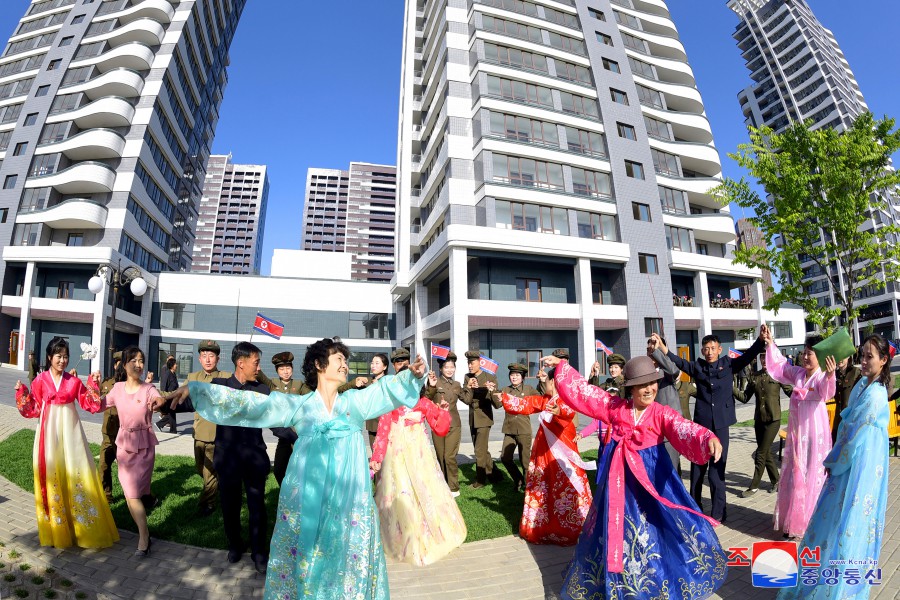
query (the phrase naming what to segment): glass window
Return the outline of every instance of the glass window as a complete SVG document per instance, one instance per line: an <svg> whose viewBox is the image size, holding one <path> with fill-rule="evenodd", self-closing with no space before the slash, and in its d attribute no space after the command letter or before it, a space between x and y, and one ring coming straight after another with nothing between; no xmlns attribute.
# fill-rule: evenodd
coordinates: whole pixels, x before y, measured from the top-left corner
<svg viewBox="0 0 900 600"><path fill-rule="evenodd" d="M684 192L662 186L658 186L661 205L664 211L679 214L686 214L686 204L684 196Z"/></svg>
<svg viewBox="0 0 900 600"><path fill-rule="evenodd" d="M636 131L633 126L622 123L617 123L617 129L619 137L624 138L630 140L636 140Z"/></svg>
<svg viewBox="0 0 900 600"><path fill-rule="evenodd" d="M633 161L629 161L625 160L625 167L627 176L637 179L645 179L644 170L642 164Z"/></svg>
<svg viewBox="0 0 900 600"><path fill-rule="evenodd" d="M30 126L35 124L37 119L38 113L32 113L27 115L25 120L24 122L24 126Z"/></svg>
<svg viewBox="0 0 900 600"><path fill-rule="evenodd" d="M194 330L196 306L196 304L161 303L160 308L160 324L161 328L178 330Z"/></svg>
<svg viewBox="0 0 900 600"><path fill-rule="evenodd" d="M36 91L35 96L38 97L46 96L49 92L50 86L48 85L42 85L44 86L39 86L37 90Z"/></svg>
<svg viewBox="0 0 900 600"><path fill-rule="evenodd" d="M595 172L572 167L573 183L573 191L575 194L595 197L611 197L611 183L609 174L602 172Z"/></svg>
<svg viewBox="0 0 900 600"><path fill-rule="evenodd" d="M657 78L652 66L645 62L629 57L628 59L632 72L637 75L656 80Z"/></svg>
<svg viewBox="0 0 900 600"><path fill-rule="evenodd" d="M650 222L651 220L650 208L649 205L635 202L632 202L633 214L634 219L640 221Z"/></svg>
<svg viewBox="0 0 900 600"><path fill-rule="evenodd" d="M349 315L349 337L352 339L388 339L388 315L383 313L371 313L351 312Z"/></svg>
<svg viewBox="0 0 900 600"><path fill-rule="evenodd" d="M658 274L657 255L645 254L639 254L639 267L641 273L650 274Z"/></svg>
<svg viewBox="0 0 900 600"><path fill-rule="evenodd" d="M661 318L645 318L645 336L648 337L655 333L663 337L663 322Z"/></svg>
<svg viewBox="0 0 900 600"><path fill-rule="evenodd" d="M542 355L542 350L517 350L516 363L528 366L528 374L526 377L536 377L541 368L540 359Z"/></svg>
<svg viewBox="0 0 900 600"><path fill-rule="evenodd" d="M160 343L158 348L157 373L164 373L168 357L171 356L176 359L176 368L175 373L179 380L184 381L193 370L193 366L194 346L189 344Z"/></svg>
<svg viewBox="0 0 900 600"><path fill-rule="evenodd" d="M82 15L76 15L73 19L71 23L72 24L78 24L82 23L85 19L85 14L80 14Z"/></svg>
<svg viewBox="0 0 900 600"><path fill-rule="evenodd" d="M13 240L12 244L16 246L37 246L37 236L39 224L16 224L13 234Z"/></svg>
<svg viewBox="0 0 900 600"><path fill-rule="evenodd" d="M67 46L71 44L74 38L74 36L68 36L63 38L62 38L59 44L59 47L62 47Z"/></svg>
<svg viewBox="0 0 900 600"><path fill-rule="evenodd" d="M582 130L567 126L565 129L566 133L567 147L569 151L598 156L606 156L605 146L603 134Z"/></svg>
<svg viewBox="0 0 900 600"><path fill-rule="evenodd" d="M608 35L596 31L596 36L598 41L605 45L609 46L613 46L612 38Z"/></svg>
<svg viewBox="0 0 900 600"><path fill-rule="evenodd" d="M613 12L616 22L634 29L641 29L639 20L635 17L631 15L623 13L613 8Z"/></svg>
<svg viewBox="0 0 900 600"><path fill-rule="evenodd" d="M690 239L690 234L688 229L670 226L666 226L667 243L670 250L675 250L685 252L690 252L692 251Z"/></svg>
<svg viewBox="0 0 900 600"><path fill-rule="evenodd" d="M599 239L611 241L618 241L615 216L611 215L603 215L581 211L577 211L576 216L578 231L578 237L592 239Z"/></svg>
<svg viewBox="0 0 900 600"><path fill-rule="evenodd" d="M610 88L611 99L615 102L621 104L625 105L629 105L627 94L623 91Z"/></svg>
<svg viewBox="0 0 900 600"><path fill-rule="evenodd" d="M74 282L68 281L59 281L58 286L57 299L72 299L74 296Z"/></svg>
<svg viewBox="0 0 900 600"><path fill-rule="evenodd" d="M516 278L517 301L541 302L541 281L538 279Z"/></svg>
<svg viewBox="0 0 900 600"><path fill-rule="evenodd" d="M607 70L616 73L621 73L620 67L618 62L605 58L603 58L602 61L603 67Z"/></svg>
<svg viewBox="0 0 900 600"><path fill-rule="evenodd" d="M11 189L15 188L17 180L17 174L13 174L5 177L3 189Z"/></svg>
<svg viewBox="0 0 900 600"><path fill-rule="evenodd" d="M644 122L649 136L659 139L668 140L673 140L669 130L668 123L644 115Z"/></svg>
<svg viewBox="0 0 900 600"><path fill-rule="evenodd" d="M26 152L28 144L27 142L21 142L16 144L14 149L13 156L22 156Z"/></svg>
<svg viewBox="0 0 900 600"><path fill-rule="evenodd" d="M599 111L595 100L576 95L566 92L560 92L562 111L583 116L591 117L595 119L599 119Z"/></svg>
<svg viewBox="0 0 900 600"><path fill-rule="evenodd" d="M634 36L624 32L621 32L622 37L624 46L638 52L646 54L647 50L644 41Z"/></svg>
<svg viewBox="0 0 900 600"><path fill-rule="evenodd" d="M69 233L67 240L67 246L74 247L78 247L83 246L84 238L84 233Z"/></svg>
<svg viewBox="0 0 900 600"><path fill-rule="evenodd" d="M675 155L664 152L651 148L651 154L656 172L659 174L669 175L679 177L681 176L678 166L677 159Z"/></svg>
<svg viewBox="0 0 900 600"><path fill-rule="evenodd" d="M588 8L589 14L594 18L601 21L606 21L605 12L592 8Z"/></svg>
<svg viewBox="0 0 900 600"><path fill-rule="evenodd" d="M503 229L512 229L512 222L510 202L502 200L498 200L495 202L496 224L497 227Z"/></svg>

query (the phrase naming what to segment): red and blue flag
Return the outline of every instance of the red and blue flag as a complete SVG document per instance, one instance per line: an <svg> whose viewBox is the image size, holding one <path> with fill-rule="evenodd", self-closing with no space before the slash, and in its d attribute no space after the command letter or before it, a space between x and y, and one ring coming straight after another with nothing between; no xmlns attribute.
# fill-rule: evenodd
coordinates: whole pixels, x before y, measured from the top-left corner
<svg viewBox="0 0 900 600"><path fill-rule="evenodd" d="M257 313L253 329L276 339L280 339L284 331L284 326L283 324L266 317L260 313Z"/></svg>
<svg viewBox="0 0 900 600"><path fill-rule="evenodd" d="M742 356L742 352L737 350L737 349L732 348L728 350L728 357L733 359Z"/></svg>
<svg viewBox="0 0 900 600"><path fill-rule="evenodd" d="M445 346L432 343L431 346L431 357L441 360L446 360L450 353L451 349Z"/></svg>
<svg viewBox="0 0 900 600"><path fill-rule="evenodd" d="M495 361L481 354L480 359L480 368L485 371L491 374L496 375L499 368L499 364Z"/></svg>
<svg viewBox="0 0 900 600"><path fill-rule="evenodd" d="M893 359L900 349L894 342L888 340L890 357Z"/></svg>
<svg viewBox="0 0 900 600"><path fill-rule="evenodd" d="M613 354L614 352L613 348L609 347L600 340L598 338L595 342L595 351L602 351L605 355L609 356Z"/></svg>

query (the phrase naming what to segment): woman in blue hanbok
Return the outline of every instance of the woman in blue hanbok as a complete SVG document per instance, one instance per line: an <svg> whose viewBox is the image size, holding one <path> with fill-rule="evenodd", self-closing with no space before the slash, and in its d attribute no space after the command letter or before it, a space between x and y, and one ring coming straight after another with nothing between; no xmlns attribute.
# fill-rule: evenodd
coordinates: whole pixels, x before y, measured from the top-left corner
<svg viewBox="0 0 900 600"><path fill-rule="evenodd" d="M824 462L828 476L799 549L820 549L818 576L806 579L810 585L804 584L802 571L797 587L783 589L778 596L779 600L800 599L820 599L851 600L868 598L872 586L869 580L880 579L878 563L885 521L888 477L888 444L887 429L889 414L887 387L890 381L890 356L888 343L881 336L873 335L866 339L860 352L862 377L853 388L847 408L842 411L836 443ZM840 571L830 581L826 581L825 570ZM858 577L852 578L845 576L848 569L854 569Z"/></svg>
<svg viewBox="0 0 900 600"><path fill-rule="evenodd" d="M337 388L347 381L349 350L340 341L324 339L308 347L302 368L307 384L317 391L303 396L273 392L269 396L194 382L176 392L174 404L189 395L195 408L202 416L215 424L252 427L295 427L298 436L281 489L268 565L264 598L268 600L301 598L379 600L389 598L388 582L376 508L373 501L365 441L361 432L367 419L376 418L400 406L416 406L427 369L420 356L410 368L396 376L385 376L369 387L337 394Z"/></svg>

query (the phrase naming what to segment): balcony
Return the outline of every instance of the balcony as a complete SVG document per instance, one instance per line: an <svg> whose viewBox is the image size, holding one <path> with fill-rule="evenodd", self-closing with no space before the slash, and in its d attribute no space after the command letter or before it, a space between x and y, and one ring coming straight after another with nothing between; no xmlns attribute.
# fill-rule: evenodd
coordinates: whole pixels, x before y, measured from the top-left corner
<svg viewBox="0 0 900 600"><path fill-rule="evenodd" d="M115 171L104 163L91 161L78 163L61 171L41 176L29 177L25 184L26 188L52 187L64 195L107 193L112 191L116 176Z"/></svg>
<svg viewBox="0 0 900 600"><path fill-rule="evenodd" d="M731 258L724 258L672 250L669 252L670 258L670 268L679 270L695 272L704 272L729 276L733 276L756 279L762 276L760 269L752 269L742 265L733 263Z"/></svg>
<svg viewBox="0 0 900 600"><path fill-rule="evenodd" d="M716 297L710 299L709 305L711 308L724 309L747 310L751 310L754 308L750 299L742 300L722 297L719 295Z"/></svg>
<svg viewBox="0 0 900 600"><path fill-rule="evenodd" d="M151 19L140 19L117 28L110 32L84 38L84 42L92 42L108 40L112 46L117 46L131 42L141 42L149 46L157 46L161 44L165 34L165 28L159 23Z"/></svg>
<svg viewBox="0 0 900 600"><path fill-rule="evenodd" d="M120 127L130 125L136 111L129 100L117 97L105 97L73 110L53 115L47 118L47 123L58 123L72 120L81 129L86 129L106 127Z"/></svg>
<svg viewBox="0 0 900 600"><path fill-rule="evenodd" d="M77 161L121 158L125 147L125 139L118 133L109 129L89 129L59 142L41 145L36 150L34 155L61 153L65 154L70 160Z"/></svg>
<svg viewBox="0 0 900 600"><path fill-rule="evenodd" d="M149 70L153 64L154 52L151 48L142 42L135 41L126 43L112 48L98 56L78 60L71 63L70 68L92 65L96 65L101 72L107 72L117 68L131 69L137 71Z"/></svg>
<svg viewBox="0 0 900 600"><path fill-rule="evenodd" d="M713 138L709 122L705 115L679 111L666 110L641 104L642 113L659 120L670 122L674 134L677 138L692 142L709 144L713 142Z"/></svg>
<svg viewBox="0 0 900 600"><path fill-rule="evenodd" d="M83 92L92 100L107 96L115 96L127 98L139 97L143 89L144 81L141 74L130 69L118 68L96 76L85 82L63 88L67 94Z"/></svg>
<svg viewBox="0 0 900 600"><path fill-rule="evenodd" d="M90 200L77 198L64 201L49 208L41 210L37 210L18 214L16 218L16 224L43 223L55 229L65 229L88 230L101 229L105 228L108 214L108 210L105 206Z"/></svg>
<svg viewBox="0 0 900 600"><path fill-rule="evenodd" d="M115 13L111 13L103 16L116 16L123 23L129 23L139 19L151 19L161 23L169 24L175 16L175 10L167 0L143 0L134 6L125 9Z"/></svg>
<svg viewBox="0 0 900 600"><path fill-rule="evenodd" d="M721 174L721 166L718 151L712 145L689 142L663 140L651 137L650 142L651 147L668 153L678 155L681 159L682 168L694 172L698 172L715 176Z"/></svg>

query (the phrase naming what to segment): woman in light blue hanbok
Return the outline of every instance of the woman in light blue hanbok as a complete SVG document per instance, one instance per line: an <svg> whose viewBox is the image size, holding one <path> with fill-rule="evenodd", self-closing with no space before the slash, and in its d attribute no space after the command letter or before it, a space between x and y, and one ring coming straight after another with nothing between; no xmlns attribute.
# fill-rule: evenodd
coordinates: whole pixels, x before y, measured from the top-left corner
<svg viewBox="0 0 900 600"><path fill-rule="evenodd" d="M421 357L407 370L396 376L386 376L367 388L337 394L337 388L347 380L349 351L340 341L323 339L308 348L302 368L307 384L317 391L301 396L273 392L269 396L212 385L190 382L189 394L196 411L215 424L252 427L294 427L298 435L282 487L270 551L264 596L266 600L307 598L326 599L380 600L389 598L387 574L379 527L379 519L373 499L363 428L366 419L376 418L402 405L413 407L417 403L427 368ZM177 403L188 393L183 388L174 396Z"/></svg>
<svg viewBox="0 0 900 600"><path fill-rule="evenodd" d="M861 369L863 376L852 390L847 408L842 411L836 444L823 463L829 473L799 550L820 548L818 576L809 576L805 584L802 570L796 587L783 589L778 596L779 600L800 599L864 599L869 597L872 581L880 578L878 561L882 544L887 498L888 468L888 446L887 429L889 414L887 387L890 381L890 356L888 343L881 336L873 335L866 339L861 350ZM832 571L833 578L826 578L825 570Z"/></svg>

